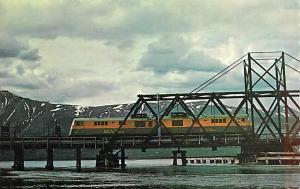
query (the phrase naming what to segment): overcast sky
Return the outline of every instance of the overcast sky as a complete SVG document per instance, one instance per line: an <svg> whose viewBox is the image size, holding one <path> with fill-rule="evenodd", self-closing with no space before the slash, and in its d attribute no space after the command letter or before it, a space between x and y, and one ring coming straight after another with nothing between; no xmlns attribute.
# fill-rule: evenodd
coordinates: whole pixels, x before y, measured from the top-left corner
<svg viewBox="0 0 300 189"><path fill-rule="evenodd" d="M211 76L249 51L271 51L276 50L285 51L299 58L300 14L300 1L272 0L267 1L259 0L246 1L232 0L221 1L217 0L169 0L159 1L117 0L105 1L87 0L83 1L69 0L22 0L18 1L10 0L0 0L0 88L29 98L58 103L65 103L85 105L98 105L134 102L137 94L146 93L189 92ZM242 78L237 71L215 86L214 90L230 89L234 90L242 86Z"/></svg>

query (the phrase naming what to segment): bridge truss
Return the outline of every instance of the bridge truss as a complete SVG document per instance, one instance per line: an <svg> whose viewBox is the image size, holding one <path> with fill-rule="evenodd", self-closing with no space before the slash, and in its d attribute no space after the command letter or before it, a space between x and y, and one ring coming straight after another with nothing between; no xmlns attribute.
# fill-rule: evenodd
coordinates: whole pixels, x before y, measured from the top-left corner
<svg viewBox="0 0 300 189"><path fill-rule="evenodd" d="M230 119L223 132L225 136L230 124L234 123L240 130L247 142L255 143L261 141L266 133L275 141L289 145L293 144L300 130L299 116L300 108L298 101L300 90L288 90L287 83L287 68L295 72L300 73L297 69L287 64L287 58L294 62L299 63L300 61L292 56L284 52L250 52L245 55L199 86L189 93L169 94L154 94L138 95L138 99L133 105L115 134L111 141L112 143L118 138L118 134L123 128L125 122L129 117L145 110L142 108L147 107L148 111L152 114L153 118L157 120L156 124L148 134L144 141L145 147L153 137L157 137L159 129L163 129L172 140L175 147L183 146L187 138L191 136L190 132L195 125L200 125L201 130L199 132L215 143L218 141L199 121L200 117L204 115L213 105L219 115L227 115ZM244 91L232 92L200 92L228 73L241 65L243 66ZM179 107L189 116L192 117L193 121L188 130L181 136L176 136L170 132L164 124L162 120L172 112L172 110ZM252 129L250 133L244 131L240 123L236 118L238 114L248 114L252 123ZM199 101L203 104L196 112L189 107L187 103ZM234 101L236 108L233 109L225 103L228 100ZM165 108L158 111L157 108L162 104L166 104Z"/></svg>

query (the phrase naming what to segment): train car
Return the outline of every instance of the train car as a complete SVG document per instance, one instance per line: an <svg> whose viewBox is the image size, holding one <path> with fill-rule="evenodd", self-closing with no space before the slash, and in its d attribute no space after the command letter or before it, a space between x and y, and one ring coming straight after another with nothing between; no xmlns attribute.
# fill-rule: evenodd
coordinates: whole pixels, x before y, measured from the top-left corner
<svg viewBox="0 0 300 189"><path fill-rule="evenodd" d="M189 134L203 134L205 131L212 134L224 134L226 129L226 134L238 134L244 132L251 132L251 122L248 115L237 115L235 118L238 123L239 123L240 127L239 127L232 121L228 127L227 126L230 121L230 117L222 115L208 116L203 116L196 120L193 120L193 118L183 113L171 113L171 116L167 116L162 120L161 133L163 135L167 135L166 127L171 134L177 135L181 135L185 134L189 130ZM69 134L71 136L109 136L113 135L122 123L125 117L120 117L118 118L75 118L72 123ZM126 135L131 136L146 135L151 132L156 125L157 121L148 117L144 114L138 114L130 117L125 123L119 131L117 135ZM193 127L190 128L194 121L195 122Z"/></svg>

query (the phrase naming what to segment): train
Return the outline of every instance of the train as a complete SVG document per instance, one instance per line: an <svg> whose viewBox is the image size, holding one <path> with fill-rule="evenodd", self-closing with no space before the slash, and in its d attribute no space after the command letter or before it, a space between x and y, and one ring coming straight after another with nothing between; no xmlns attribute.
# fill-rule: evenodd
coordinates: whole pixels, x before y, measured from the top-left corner
<svg viewBox="0 0 300 189"><path fill-rule="evenodd" d="M187 131L191 134L195 134L199 135L204 134L204 132L217 135L220 134L224 134L225 128L227 134L240 134L243 132L251 132L251 122L247 114L240 114L234 117L239 124L241 126L239 127L232 121L226 129L226 127L230 121L230 117L223 115L214 115L204 116L195 121L191 116L186 115L186 113L179 112L175 112L168 116L166 116L162 119L162 123L165 127L161 126L161 135L168 135L168 132L174 135L184 135ZM69 134L71 136L110 136L114 135L124 120L124 117L119 117L117 118L75 118L72 122ZM118 132L118 135L127 136L141 136L149 134L157 124L157 120L154 118L148 117L147 114L135 114L128 118L125 122L122 127ZM190 128L194 120L195 122L192 128ZM202 126L205 130L203 132ZM201 125L200 127L199 122Z"/></svg>

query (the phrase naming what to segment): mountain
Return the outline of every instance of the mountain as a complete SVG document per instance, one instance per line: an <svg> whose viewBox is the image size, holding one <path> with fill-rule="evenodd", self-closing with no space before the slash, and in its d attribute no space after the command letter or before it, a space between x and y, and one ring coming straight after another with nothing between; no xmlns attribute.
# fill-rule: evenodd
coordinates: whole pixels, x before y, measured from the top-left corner
<svg viewBox="0 0 300 189"><path fill-rule="evenodd" d="M24 98L11 93L8 91L0 91L0 122L5 126L10 125L10 132L13 136L16 130L20 130L20 136L37 136L48 135L49 131L49 135L53 134L54 128L56 124L60 125L62 135L68 135L68 133L72 120L77 117L98 117L121 116L126 113L126 110L132 105L122 105L100 106L96 107L80 106L73 105L55 104L47 102L32 100L28 98Z"/></svg>

